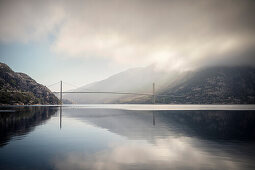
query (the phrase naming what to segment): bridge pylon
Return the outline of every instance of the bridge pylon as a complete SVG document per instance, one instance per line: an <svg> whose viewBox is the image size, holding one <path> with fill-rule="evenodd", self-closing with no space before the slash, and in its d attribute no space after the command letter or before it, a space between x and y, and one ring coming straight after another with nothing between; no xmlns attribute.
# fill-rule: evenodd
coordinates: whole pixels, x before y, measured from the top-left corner
<svg viewBox="0 0 255 170"><path fill-rule="evenodd" d="M63 104L62 97L62 79L60 82L60 104L62 105Z"/></svg>
<svg viewBox="0 0 255 170"><path fill-rule="evenodd" d="M153 81L153 92L152 99L152 103L155 104L156 97L155 94L155 83Z"/></svg>

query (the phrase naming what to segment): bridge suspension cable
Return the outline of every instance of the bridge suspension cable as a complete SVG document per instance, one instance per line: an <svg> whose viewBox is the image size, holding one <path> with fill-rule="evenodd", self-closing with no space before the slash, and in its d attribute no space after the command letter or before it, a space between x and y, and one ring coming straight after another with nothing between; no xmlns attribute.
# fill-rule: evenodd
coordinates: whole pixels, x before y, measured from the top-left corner
<svg viewBox="0 0 255 170"><path fill-rule="evenodd" d="M60 94L60 102L62 105L62 94L79 94L83 93L88 94L94 93L95 94L111 94L128 95L136 95L151 96L152 98L152 102L154 105L156 101L156 97L184 97L182 96L166 95L156 94L155 91L155 83L153 83L152 93L143 93L129 92L125 92L107 91L88 91L92 89L82 89L85 90L89 90L87 91L63 91L63 84L67 84L71 86L75 86L75 85L65 82L62 81L55 83L48 86L46 87L49 87L57 84L60 83L60 91L55 91L52 93L59 94ZM78 87L77 85L76 87Z"/></svg>
<svg viewBox="0 0 255 170"><path fill-rule="evenodd" d="M64 93L98 93L113 94L124 94L139 95L154 95L151 93L140 93L126 92L119 92L105 91L68 91L66 92L61 92ZM55 93L62 93L60 92L52 92Z"/></svg>
<svg viewBox="0 0 255 170"><path fill-rule="evenodd" d="M47 87L50 87L60 83L60 81L55 83L45 86Z"/></svg>
<svg viewBox="0 0 255 170"><path fill-rule="evenodd" d="M74 85L74 84L62 81L62 83L68 85L72 87L78 88L80 86Z"/></svg>

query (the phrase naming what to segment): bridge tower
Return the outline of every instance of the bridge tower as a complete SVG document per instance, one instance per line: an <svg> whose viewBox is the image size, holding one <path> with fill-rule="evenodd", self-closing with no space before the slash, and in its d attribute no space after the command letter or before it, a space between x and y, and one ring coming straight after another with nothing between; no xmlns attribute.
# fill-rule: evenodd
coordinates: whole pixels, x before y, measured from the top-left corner
<svg viewBox="0 0 255 170"><path fill-rule="evenodd" d="M156 100L155 95L155 83L153 81L153 90L152 103L155 104L155 98Z"/></svg>
<svg viewBox="0 0 255 170"><path fill-rule="evenodd" d="M62 99L62 79L60 82L60 104L62 105L63 104Z"/></svg>

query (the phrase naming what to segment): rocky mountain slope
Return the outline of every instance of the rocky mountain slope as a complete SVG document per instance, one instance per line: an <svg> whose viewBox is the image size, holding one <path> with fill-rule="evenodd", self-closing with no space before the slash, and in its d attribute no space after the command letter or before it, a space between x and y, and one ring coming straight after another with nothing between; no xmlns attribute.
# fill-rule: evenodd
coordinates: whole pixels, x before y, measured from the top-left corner
<svg viewBox="0 0 255 170"><path fill-rule="evenodd" d="M157 103L162 103L185 104L255 104L255 68L249 67L212 67L198 70L185 75L181 80L175 82L175 84L163 89L158 90L158 96L156 100ZM151 99L146 99L144 98L136 101L142 103L147 103L151 101ZM170 95L168 96L159 96L161 95ZM125 103L125 100L121 101Z"/></svg>
<svg viewBox="0 0 255 170"><path fill-rule="evenodd" d="M2 63L0 63L0 104L20 105L29 104L58 104L59 102L58 98L46 87L42 85L37 83L37 82L27 75L23 73L19 73L15 72L9 68L6 64Z"/></svg>

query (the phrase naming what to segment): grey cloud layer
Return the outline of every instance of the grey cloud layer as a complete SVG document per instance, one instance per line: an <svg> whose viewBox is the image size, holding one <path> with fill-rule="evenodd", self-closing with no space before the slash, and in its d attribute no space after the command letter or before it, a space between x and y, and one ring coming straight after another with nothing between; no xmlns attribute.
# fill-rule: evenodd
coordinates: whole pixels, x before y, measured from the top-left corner
<svg viewBox="0 0 255 170"><path fill-rule="evenodd" d="M161 68L179 69L194 68L206 65L214 64L229 63L235 64L240 63L245 64L250 63L254 63L255 31L255 2L251 0L181 0L138 0L82 1L33 1L23 0L21 1L1 1L0 10L1 11L0 20L1 25L0 32L0 40L4 42L17 41L35 41L53 33L56 37L52 45L52 50L58 55L64 55L68 57L90 57L109 58L115 62L134 66L155 63Z"/></svg>

